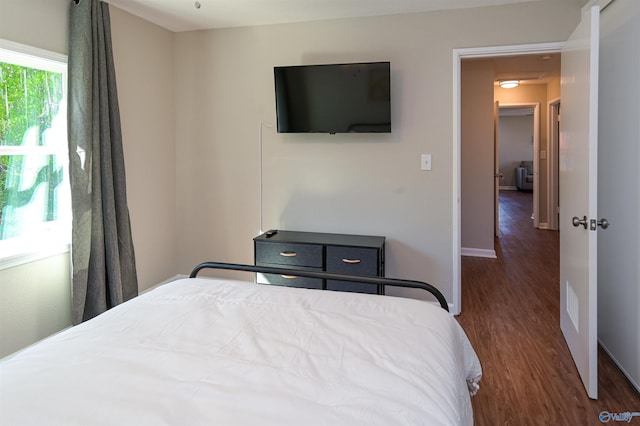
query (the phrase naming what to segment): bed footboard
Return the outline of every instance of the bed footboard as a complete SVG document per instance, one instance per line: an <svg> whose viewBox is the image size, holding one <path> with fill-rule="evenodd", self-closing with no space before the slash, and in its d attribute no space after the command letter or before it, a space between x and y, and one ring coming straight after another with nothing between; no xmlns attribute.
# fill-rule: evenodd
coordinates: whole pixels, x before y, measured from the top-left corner
<svg viewBox="0 0 640 426"><path fill-rule="evenodd" d="M439 290L433 286L425 282L382 277L349 275L305 270L297 270L285 268L270 267L238 264L211 262L205 262L196 266L190 274L190 278L195 278L200 271L204 269L220 269L260 273L278 274L285 275L294 275L302 277L344 281L367 284L422 289L432 294L437 300L442 308L449 312L448 304L445 298Z"/></svg>

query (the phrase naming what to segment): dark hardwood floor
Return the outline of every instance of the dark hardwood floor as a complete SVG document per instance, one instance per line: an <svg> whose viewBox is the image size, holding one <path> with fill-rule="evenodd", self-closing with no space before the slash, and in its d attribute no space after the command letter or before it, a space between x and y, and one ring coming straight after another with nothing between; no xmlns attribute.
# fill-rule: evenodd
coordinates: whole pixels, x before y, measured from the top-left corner
<svg viewBox="0 0 640 426"><path fill-rule="evenodd" d="M480 390L472 400L476 425L602 425L598 415L604 411L612 413L640 412L640 397L603 351L599 350L599 399L594 401L587 396L559 327L559 232L534 229L532 219L532 194L513 191L502 191L500 197L500 231L496 243L497 259L462 257L462 314L457 317L475 348L483 367L483 377ZM629 424L640 424L640 417L634 417Z"/></svg>

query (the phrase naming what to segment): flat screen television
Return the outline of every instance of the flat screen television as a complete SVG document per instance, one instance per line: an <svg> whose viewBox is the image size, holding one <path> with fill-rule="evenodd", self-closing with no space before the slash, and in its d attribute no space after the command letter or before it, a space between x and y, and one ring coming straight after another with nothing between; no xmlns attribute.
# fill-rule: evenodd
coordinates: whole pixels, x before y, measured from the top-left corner
<svg viewBox="0 0 640 426"><path fill-rule="evenodd" d="M277 122L278 133L391 133L390 82L390 62L361 63L274 67Z"/></svg>

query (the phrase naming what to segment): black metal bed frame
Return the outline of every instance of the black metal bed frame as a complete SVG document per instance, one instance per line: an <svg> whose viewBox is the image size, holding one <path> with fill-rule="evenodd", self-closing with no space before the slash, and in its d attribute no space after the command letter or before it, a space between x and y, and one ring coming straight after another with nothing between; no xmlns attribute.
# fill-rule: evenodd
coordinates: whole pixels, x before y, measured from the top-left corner
<svg viewBox="0 0 640 426"><path fill-rule="evenodd" d="M218 269L285 275L292 275L309 278L315 278L319 279L345 281L381 286L390 286L422 289L434 295L442 308L449 312L448 304L442 293L435 287L427 283L419 281L382 277L349 275L305 270L301 270L273 267L225 263L213 262L205 262L196 266L190 274L190 278L195 278L200 271L204 269Z"/></svg>

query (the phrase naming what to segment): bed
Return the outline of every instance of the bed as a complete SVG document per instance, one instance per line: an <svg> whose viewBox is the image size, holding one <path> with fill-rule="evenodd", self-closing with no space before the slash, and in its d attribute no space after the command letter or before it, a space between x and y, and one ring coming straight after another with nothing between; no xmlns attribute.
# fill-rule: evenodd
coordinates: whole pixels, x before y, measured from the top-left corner
<svg viewBox="0 0 640 426"><path fill-rule="evenodd" d="M462 329L448 311L438 290L422 282L299 271L294 273L303 276L316 274L375 285L397 285L434 290L439 304L398 297L281 287L227 279L196 277L201 270L210 268L279 273L276 268L206 262L195 268L191 277L164 284L89 321L66 330L1 361L0 366L0 424L15 425L466 425L473 423L470 397L477 391L482 366Z"/></svg>

